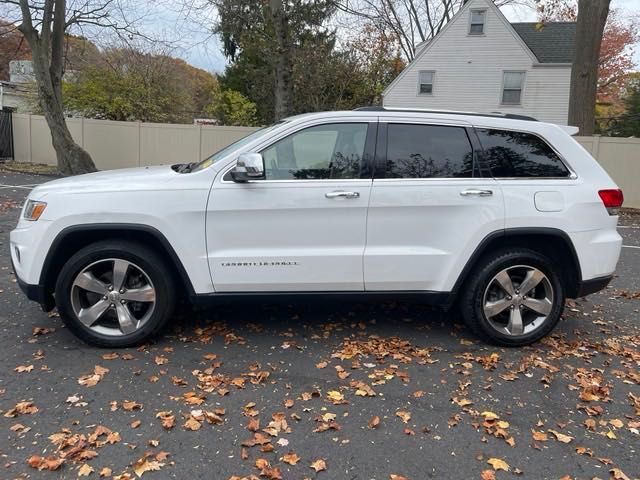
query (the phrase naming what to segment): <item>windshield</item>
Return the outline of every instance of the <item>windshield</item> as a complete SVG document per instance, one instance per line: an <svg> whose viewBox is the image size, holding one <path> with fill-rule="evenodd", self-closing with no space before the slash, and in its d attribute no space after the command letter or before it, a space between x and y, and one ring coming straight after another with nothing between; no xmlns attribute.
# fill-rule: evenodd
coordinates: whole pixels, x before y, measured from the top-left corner
<svg viewBox="0 0 640 480"><path fill-rule="evenodd" d="M222 149L216 152L207 158L196 164L188 171L192 172L202 170L209 167L231 152L248 144L257 138L283 124L285 122L278 122L278 123L262 128L242 138Z"/></svg>

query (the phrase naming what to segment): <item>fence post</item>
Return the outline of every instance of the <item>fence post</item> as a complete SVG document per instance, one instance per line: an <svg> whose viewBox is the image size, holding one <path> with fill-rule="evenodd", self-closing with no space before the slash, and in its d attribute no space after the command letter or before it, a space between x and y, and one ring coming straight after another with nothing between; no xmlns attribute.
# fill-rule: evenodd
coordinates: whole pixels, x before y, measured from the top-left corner
<svg viewBox="0 0 640 480"><path fill-rule="evenodd" d="M592 155L595 159L599 161L600 142L601 136L602 135L596 134L593 135L592 151Z"/></svg>
<svg viewBox="0 0 640 480"><path fill-rule="evenodd" d="M141 129L141 123L139 120L137 123L137 166L140 167L141 165L141 152L142 148Z"/></svg>
<svg viewBox="0 0 640 480"><path fill-rule="evenodd" d="M32 116L30 113L28 116L28 137L29 155L28 160L29 158L29 163L33 163L32 144Z"/></svg>
<svg viewBox="0 0 640 480"><path fill-rule="evenodd" d="M198 136L199 140L199 144L198 157L196 160L196 162L200 162L202 159L202 124L198 124L199 134Z"/></svg>

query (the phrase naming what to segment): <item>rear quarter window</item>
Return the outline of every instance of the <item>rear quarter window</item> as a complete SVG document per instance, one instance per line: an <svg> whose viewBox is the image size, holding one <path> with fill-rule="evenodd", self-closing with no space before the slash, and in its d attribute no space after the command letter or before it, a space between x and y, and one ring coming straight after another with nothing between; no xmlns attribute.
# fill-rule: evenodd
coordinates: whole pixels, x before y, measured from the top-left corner
<svg viewBox="0 0 640 480"><path fill-rule="evenodd" d="M510 177L519 178L561 178L570 176L570 172L556 153L543 139L534 134L494 129L476 129L483 149L483 158L485 165L489 167L493 176L504 178Z"/></svg>

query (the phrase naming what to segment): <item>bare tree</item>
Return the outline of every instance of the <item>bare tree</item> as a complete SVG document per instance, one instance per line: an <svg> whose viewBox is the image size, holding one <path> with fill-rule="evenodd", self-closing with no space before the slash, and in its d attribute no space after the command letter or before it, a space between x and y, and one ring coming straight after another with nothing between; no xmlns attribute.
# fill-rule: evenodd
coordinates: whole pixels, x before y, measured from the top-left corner
<svg viewBox="0 0 640 480"><path fill-rule="evenodd" d="M420 45L437 35L466 2L466 0L333 0L337 7L348 16L357 18L360 22L364 19L382 32L395 36L404 57L409 61L413 60ZM497 6L516 3L522 3L527 0L495 0Z"/></svg>
<svg viewBox="0 0 640 480"><path fill-rule="evenodd" d="M595 109L597 94L599 60L603 33L609 12L610 0L578 0L578 13L576 31L576 46L571 77L569 108L569 124L579 127L581 135L588 136L594 134L595 124Z"/></svg>
<svg viewBox="0 0 640 480"><path fill-rule="evenodd" d="M73 140L65 120L62 93L62 85L65 63L65 43L69 31L74 28L109 28L119 32L133 34L131 25L122 18L122 5L116 0L73 0L68 4L66 0L0 0L0 4L10 12L12 8L17 10L20 24L18 28L28 43L31 50L39 102L50 130L52 141L57 157L58 168L62 174L76 174L96 171L96 167L89 154Z"/></svg>

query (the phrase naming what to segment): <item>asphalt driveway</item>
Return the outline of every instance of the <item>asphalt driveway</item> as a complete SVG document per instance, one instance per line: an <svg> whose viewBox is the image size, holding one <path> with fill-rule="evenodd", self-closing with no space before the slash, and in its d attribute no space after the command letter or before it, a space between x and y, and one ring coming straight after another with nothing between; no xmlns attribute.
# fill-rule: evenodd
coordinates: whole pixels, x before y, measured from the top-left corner
<svg viewBox="0 0 640 480"><path fill-rule="evenodd" d="M137 478L249 478L385 480L546 478L640 478L640 216L624 216L620 230L625 242L618 274L608 290L569 304L564 317L552 338L525 349L500 349L477 342L455 316L408 303L319 300L312 303L226 303L208 311L183 313L161 339L137 349L101 350L81 344L65 328L55 314L45 314L19 292L9 261L8 237L30 186L47 180L43 177L0 172L0 413L0 478Z"/></svg>

